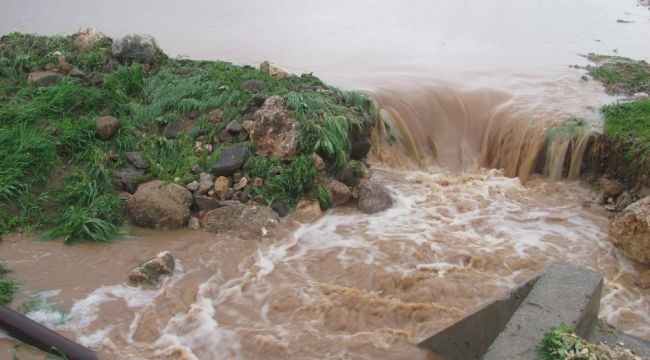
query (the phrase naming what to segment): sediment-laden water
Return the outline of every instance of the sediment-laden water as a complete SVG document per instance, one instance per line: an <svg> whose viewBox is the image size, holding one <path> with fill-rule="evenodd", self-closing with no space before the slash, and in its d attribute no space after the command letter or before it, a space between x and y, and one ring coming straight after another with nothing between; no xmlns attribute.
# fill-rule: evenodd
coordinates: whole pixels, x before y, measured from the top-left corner
<svg viewBox="0 0 650 360"><path fill-rule="evenodd" d="M414 345L424 336L444 327L529 278L553 261L565 261L600 271L606 278L599 316L620 329L650 340L650 292L632 285L643 268L625 259L608 241L609 213L594 204L591 187L578 181L554 181L532 174L547 162L547 178L560 179L549 156L540 161L547 127L575 116L586 118L595 131L600 127L599 107L611 100L596 82L580 80L581 72L567 65L586 62L577 53L614 53L639 59L649 57L650 12L631 1L505 1L309 2L281 1L275 3L194 0L180 5L167 0L156 3L12 0L0 2L0 34L15 30L48 34L69 33L91 25L113 36L136 31L153 33L168 54L255 64L268 59L297 71L313 71L328 82L370 92L382 107L393 141L379 135L371 161L374 176L390 189L397 203L391 210L367 216L351 208L338 208L310 225L286 221L281 237L260 242L193 231L156 231L134 228L132 236L110 244L78 244L71 247L12 234L0 244L0 260L6 260L23 286L14 305L40 291L52 307L29 315L111 359L156 358L216 359L227 358L385 359L428 358L432 356ZM129 270L163 250L169 250L178 260L178 270L158 288L140 288L126 285ZM16 342L0 337L0 358L11 357ZM567 156L565 143L552 147L556 165ZM21 359L42 356L24 347L18 348Z"/></svg>

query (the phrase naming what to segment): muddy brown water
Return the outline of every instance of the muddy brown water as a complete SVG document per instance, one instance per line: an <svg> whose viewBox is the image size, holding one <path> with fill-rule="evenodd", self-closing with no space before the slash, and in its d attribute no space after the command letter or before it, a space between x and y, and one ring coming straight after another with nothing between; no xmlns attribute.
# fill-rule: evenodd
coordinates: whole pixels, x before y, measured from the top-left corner
<svg viewBox="0 0 650 360"><path fill-rule="evenodd" d="M371 93L384 110L385 124L395 139L376 136L372 176L389 188L397 202L392 209L368 217L349 207L333 210L312 224L284 223L282 236L260 242L186 230L164 232L132 228L132 236L109 244L79 244L68 246L12 233L0 245L0 259L8 262L22 286L12 307L35 297L46 299L50 305L28 315L98 352L105 359L247 359L251 358L350 359L433 359L432 355L414 346L423 336L440 329L526 280L552 261L565 261L603 272L606 278L599 316L620 329L650 340L650 292L632 284L646 267L628 261L608 241L609 214L592 203L595 195L585 183L558 179L556 166L568 155L564 144L553 145L545 179L532 173L539 165L547 127L574 116L584 117L596 132L602 126L598 108L612 100L596 82L580 80L582 72L567 65L587 63L578 53L616 54L648 60L649 13L632 0L520 1L327 1L213 1L159 2L7 0L0 2L0 33L19 31L48 34L69 33L92 25L112 36L138 31L154 34L167 54L254 64L268 59L296 72L313 71L327 82ZM125 283L129 270L163 250L170 250L178 260L178 270L158 288L136 288ZM43 355L0 334L0 358L10 358L15 351L21 359L42 359ZM619 18L633 23L617 24Z"/></svg>

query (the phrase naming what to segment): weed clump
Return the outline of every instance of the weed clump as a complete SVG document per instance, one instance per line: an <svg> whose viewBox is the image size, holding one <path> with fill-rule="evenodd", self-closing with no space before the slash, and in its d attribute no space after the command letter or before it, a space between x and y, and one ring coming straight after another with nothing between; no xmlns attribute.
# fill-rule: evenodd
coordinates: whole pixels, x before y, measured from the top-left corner
<svg viewBox="0 0 650 360"><path fill-rule="evenodd" d="M648 168L650 153L650 100L644 100L631 103L623 103L605 106L602 110L605 116L605 135L620 147L624 149L624 154L627 160L640 170L650 170Z"/></svg>
<svg viewBox="0 0 650 360"><path fill-rule="evenodd" d="M581 360L596 360L595 346L586 342L575 334L569 326L565 324L561 324L560 326L551 328L547 333L545 333L539 348L539 353L542 360L564 360L568 359Z"/></svg>

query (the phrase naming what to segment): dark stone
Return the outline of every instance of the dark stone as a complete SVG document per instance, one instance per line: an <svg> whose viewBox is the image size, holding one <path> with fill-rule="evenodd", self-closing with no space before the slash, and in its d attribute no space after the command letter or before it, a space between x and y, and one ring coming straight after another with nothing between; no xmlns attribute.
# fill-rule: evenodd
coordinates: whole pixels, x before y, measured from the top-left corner
<svg viewBox="0 0 650 360"><path fill-rule="evenodd" d="M196 210L200 211L204 211L206 212L210 210L218 208L222 206L221 201L215 198L206 196L194 196L193 201L193 205Z"/></svg>
<svg viewBox="0 0 650 360"><path fill-rule="evenodd" d="M362 138L355 141L353 141L351 145L351 152L350 157L354 160L360 160L365 159L371 148L372 144L368 138Z"/></svg>
<svg viewBox="0 0 650 360"><path fill-rule="evenodd" d="M226 129L224 129L220 132L219 137L219 141L223 143L226 142L228 142L233 139L233 135Z"/></svg>
<svg viewBox="0 0 650 360"><path fill-rule="evenodd" d="M272 209L281 217L285 217L288 213L289 212L287 206L284 201L280 200L274 200L271 206Z"/></svg>
<svg viewBox="0 0 650 360"><path fill-rule="evenodd" d="M267 88L267 86L266 82L259 80L248 80L241 84L240 89L240 90L247 91L255 92L263 90Z"/></svg>
<svg viewBox="0 0 650 360"><path fill-rule="evenodd" d="M148 169L149 165L142 152L138 151L133 151L135 152L127 152L126 155L127 160L136 168L139 169Z"/></svg>
<svg viewBox="0 0 650 360"><path fill-rule="evenodd" d="M113 175L113 182L117 190L124 190L132 194L136 192L138 186L141 181L143 176L145 172L140 169L136 169L133 165L128 165L116 171Z"/></svg>
<svg viewBox="0 0 650 360"><path fill-rule="evenodd" d="M163 133L165 137L172 139L176 138L182 131L182 123L181 119L177 118L170 123L166 126Z"/></svg>
<svg viewBox="0 0 650 360"><path fill-rule="evenodd" d="M212 166L212 171L215 176L230 176L237 170L242 167L251 155L251 153L244 145L236 145L225 150L221 153L220 160Z"/></svg>
<svg viewBox="0 0 650 360"><path fill-rule="evenodd" d="M257 94L252 97L252 98L247 105L242 111L242 114L254 113L256 111L263 105L267 98L268 97L261 95Z"/></svg>
<svg viewBox="0 0 650 360"><path fill-rule="evenodd" d="M357 186L359 183L359 178L356 177L352 168L351 163L349 163L340 169L336 173L336 179L351 187Z"/></svg>

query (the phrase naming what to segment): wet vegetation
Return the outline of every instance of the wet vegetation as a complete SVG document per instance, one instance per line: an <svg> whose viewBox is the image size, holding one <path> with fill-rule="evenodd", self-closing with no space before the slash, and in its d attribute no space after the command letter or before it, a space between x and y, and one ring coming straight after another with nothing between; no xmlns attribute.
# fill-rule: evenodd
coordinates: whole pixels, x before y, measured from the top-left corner
<svg viewBox="0 0 650 360"><path fill-rule="evenodd" d="M10 302L13 298L15 292L17 288L17 286L14 280L7 277L7 274L11 272L11 270L4 263L0 262L0 304L4 304Z"/></svg>
<svg viewBox="0 0 650 360"><path fill-rule="evenodd" d="M632 95L636 93L650 91L650 64L644 61L637 61L624 57L590 54L586 57L597 65L587 67L589 74L595 79L601 81L609 93Z"/></svg>
<svg viewBox="0 0 650 360"><path fill-rule="evenodd" d="M299 153L292 162L253 156L245 166L244 172L264 179L264 185L253 192L269 204L278 198L293 206L302 197L316 198L327 209L328 203L318 184L323 172L334 172L350 163L351 137L365 132L372 119L371 102L367 96L330 87L311 74L291 75L278 79L267 72L248 66L238 66L225 62L211 62L174 59L158 54L153 64L121 63L111 54L112 39L104 38L85 50L75 43L75 36L38 36L14 33L0 38L0 202L0 232L44 230L43 239L63 238L66 243L81 240L109 241L117 235L126 217L124 200L119 194L114 178L116 171L127 165L127 152L140 151L150 166L140 179L158 179L183 185L199 178L191 169L196 164L207 171L218 160L223 149L235 143L243 142L254 151L255 144L237 137L223 138L222 134L228 123L234 120L239 122L256 96L281 95L299 124ZM96 137L96 120L105 114L119 118L119 129L109 141ZM28 80L29 72L51 69L67 75L53 85L39 87ZM242 90L241 85L248 80L262 80L267 86L259 91ZM318 153L328 165L324 171L317 171L310 155ZM195 152L196 143L210 144L210 151Z"/></svg>

